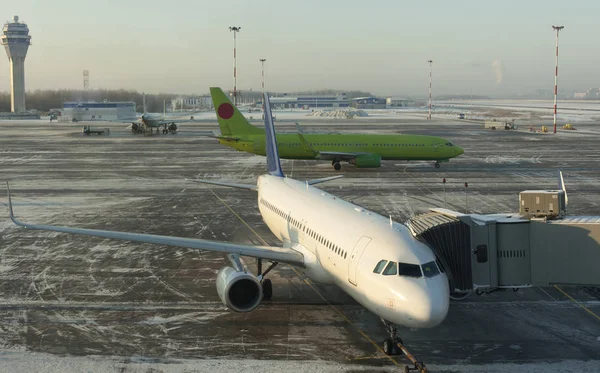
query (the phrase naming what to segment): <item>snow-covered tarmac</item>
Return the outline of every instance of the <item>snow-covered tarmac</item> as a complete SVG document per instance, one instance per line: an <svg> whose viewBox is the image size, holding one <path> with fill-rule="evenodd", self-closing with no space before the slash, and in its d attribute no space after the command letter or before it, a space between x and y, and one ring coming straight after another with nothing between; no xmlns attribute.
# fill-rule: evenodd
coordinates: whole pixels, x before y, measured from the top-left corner
<svg viewBox="0 0 600 373"><path fill-rule="evenodd" d="M314 286L328 301L324 300L288 266L278 266L270 275L274 283L274 298L250 314L235 314L226 310L217 297L214 283L215 273L227 263L223 255L19 229L6 218L0 220L0 371L15 372L116 372L293 371L324 372L345 371L392 372L407 362L399 356L394 364L375 347L385 336L381 322L334 286ZM188 184L182 179L197 176L251 182L264 171L264 158L229 149L197 134L218 128L207 116L206 122L182 125L179 135L139 137L126 132L123 125L99 123L92 126L111 127L111 136L81 136L81 124L58 124L42 121L0 122L0 173L11 182L16 213L23 221L256 243L259 235L272 245L277 243L259 217L254 193ZM556 168L562 168L569 191L570 214L600 215L600 129L591 118L577 125L578 131L561 131L556 135L527 132L523 123L518 131L489 131L478 124L459 121L441 113L432 121L423 120L423 111L391 112L375 111L368 117L348 121L317 118L305 120L303 115L278 113L278 130L293 131L296 119L309 131L415 133L442 136L465 148L465 154L436 170L430 163L385 162L380 169L358 169L343 165L344 178L322 185L324 189L401 222L432 207L446 207L463 212L465 205L464 182L468 182L468 207L471 212L489 213L515 211L520 190L556 187ZM410 351L435 371L484 372L600 371L600 322L554 288L533 288L476 296L452 303L447 320L435 329L399 331ZM284 161L285 172L299 180L334 175L330 162ZM568 294L597 315L600 311L597 288L563 287ZM236 212L256 233L251 232L228 208ZM444 203L442 178L448 179Z"/></svg>

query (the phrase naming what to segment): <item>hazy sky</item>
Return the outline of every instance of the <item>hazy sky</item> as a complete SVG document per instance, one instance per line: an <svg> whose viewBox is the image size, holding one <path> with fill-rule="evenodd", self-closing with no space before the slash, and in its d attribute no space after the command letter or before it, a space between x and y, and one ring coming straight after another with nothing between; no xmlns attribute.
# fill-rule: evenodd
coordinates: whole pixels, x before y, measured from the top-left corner
<svg viewBox="0 0 600 373"><path fill-rule="evenodd" d="M353 0L253 1L185 0L165 1L143 0L110 0L96 1L74 0L1 0L0 21L9 20L16 14L29 26L32 41L26 61L26 88L82 88L82 69L90 70L90 88L132 88L148 92L205 93L210 86L232 87L232 56L233 38L228 26L242 26L238 38L238 89L260 89L260 58L264 58L267 90L286 91L326 88L367 90L377 94L424 96L428 89L428 58L433 60L434 94L458 93L491 95L526 92L540 88L552 91L554 82L555 35L550 25L559 24L566 26L560 34L559 92L600 86L600 1L594 0L447 1ZM8 58L0 58L0 90L7 91L9 86Z"/></svg>

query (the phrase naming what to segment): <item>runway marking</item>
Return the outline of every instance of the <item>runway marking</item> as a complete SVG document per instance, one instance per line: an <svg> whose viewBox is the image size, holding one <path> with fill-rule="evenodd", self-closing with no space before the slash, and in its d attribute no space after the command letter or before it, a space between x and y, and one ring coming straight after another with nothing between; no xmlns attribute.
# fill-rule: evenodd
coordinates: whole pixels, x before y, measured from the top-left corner
<svg viewBox="0 0 600 373"><path fill-rule="evenodd" d="M351 322L351 320L341 311L335 306L319 291L312 284L307 278L301 280L312 289L319 297L351 326L356 329L363 338L369 342L382 354L396 366L400 366L402 365L391 356L385 354L378 344L373 341L368 335ZM209 189L214 196L244 224L265 246L269 246L265 239L246 223L246 221L238 214L222 199L211 189ZM290 266L289 267L298 277L302 279L301 274L294 267Z"/></svg>
<svg viewBox="0 0 600 373"><path fill-rule="evenodd" d="M576 304L583 309L588 313L600 321L600 316L599 316L581 303L576 300L564 291L557 285L555 285L553 286L568 298Z"/></svg>

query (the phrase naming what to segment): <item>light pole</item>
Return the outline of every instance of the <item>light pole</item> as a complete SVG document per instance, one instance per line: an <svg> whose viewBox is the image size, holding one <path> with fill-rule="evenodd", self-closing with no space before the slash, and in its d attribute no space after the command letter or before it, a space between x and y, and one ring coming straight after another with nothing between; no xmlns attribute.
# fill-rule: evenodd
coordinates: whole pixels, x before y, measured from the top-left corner
<svg viewBox="0 0 600 373"><path fill-rule="evenodd" d="M428 60L429 66L429 107L428 120L431 120L432 112L432 63L433 61L432 60Z"/></svg>
<svg viewBox="0 0 600 373"><path fill-rule="evenodd" d="M237 97L238 93L237 88L237 83L236 79L237 75L236 68L236 37L237 33L241 30L241 27L236 26L232 26L230 27L229 28L230 32L233 32L234 38L233 60L233 80L234 84L232 93L234 105L237 105Z"/></svg>
<svg viewBox="0 0 600 373"><path fill-rule="evenodd" d="M260 58L259 60L261 63L261 82L262 92L262 96L263 106L262 104L263 112L265 108L264 103L265 83L264 72L264 64L266 60L265 58Z"/></svg>
<svg viewBox="0 0 600 373"><path fill-rule="evenodd" d="M557 88L558 66L558 47L559 31L560 31L565 28L563 27L565 26L552 26L552 27L556 32L556 45L555 68L555 74L554 97L554 129L553 133L556 133L557 129L557 123L556 125L557 119Z"/></svg>

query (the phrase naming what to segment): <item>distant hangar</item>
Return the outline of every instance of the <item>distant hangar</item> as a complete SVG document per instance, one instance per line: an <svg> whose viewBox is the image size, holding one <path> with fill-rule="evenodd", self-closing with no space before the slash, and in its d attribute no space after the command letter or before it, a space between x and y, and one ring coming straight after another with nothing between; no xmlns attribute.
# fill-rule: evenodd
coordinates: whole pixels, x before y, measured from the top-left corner
<svg viewBox="0 0 600 373"><path fill-rule="evenodd" d="M64 102L61 114L61 121L80 121L103 120L124 120L136 118L136 104L132 101L125 101L121 102Z"/></svg>

